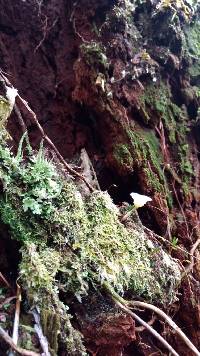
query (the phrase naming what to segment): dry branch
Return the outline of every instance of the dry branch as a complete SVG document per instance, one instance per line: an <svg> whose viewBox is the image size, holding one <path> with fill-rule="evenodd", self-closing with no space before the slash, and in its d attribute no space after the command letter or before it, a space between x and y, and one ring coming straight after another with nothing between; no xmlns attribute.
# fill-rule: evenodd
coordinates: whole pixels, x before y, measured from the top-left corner
<svg viewBox="0 0 200 356"><path fill-rule="evenodd" d="M187 274L188 274L193 270L194 264L194 254L196 250L200 243L200 238L198 238L196 242L193 245L190 251L190 261L189 265L185 268L184 275Z"/></svg>
<svg viewBox="0 0 200 356"><path fill-rule="evenodd" d="M7 334L1 326L0 327L0 337L2 337L7 344L15 351L19 353L20 355L27 356L39 356L41 355L37 353L32 351L27 350L17 346L13 341L11 337Z"/></svg>
<svg viewBox="0 0 200 356"><path fill-rule="evenodd" d="M16 299L16 296L11 296L13 297L9 297L4 300L0 305L0 309L2 309L5 304L9 304L12 300Z"/></svg>
<svg viewBox="0 0 200 356"><path fill-rule="evenodd" d="M8 288L12 289L9 283L0 271L0 279L2 279L2 280Z"/></svg>
<svg viewBox="0 0 200 356"><path fill-rule="evenodd" d="M15 344L17 344L18 340L18 336L19 322L20 313L21 297L21 288L17 283L17 296L16 303L15 316L14 320L13 333L12 338Z"/></svg>
<svg viewBox="0 0 200 356"><path fill-rule="evenodd" d="M32 116L33 120L40 132L42 137L52 149L55 153L69 173L70 173L83 181L90 190L90 191L94 191L94 189L86 180L82 175L78 173L73 169L70 166L65 160L60 153L48 136L45 133L42 127L37 119L37 117L35 113L30 107L26 101L19 95L18 96L18 97L21 101Z"/></svg>
<svg viewBox="0 0 200 356"><path fill-rule="evenodd" d="M87 181L83 176L70 167L71 166L67 163L58 150L48 136L47 136L39 122L35 113L30 107L26 101L18 94L17 96L31 115L34 122L40 132L42 137L55 153L66 169L67 171L76 177L82 180L90 190L92 192L95 190ZM13 88L12 84L10 82L3 73L1 69L0 71L0 74L1 78L4 82L4 84L6 84L12 87Z"/></svg>

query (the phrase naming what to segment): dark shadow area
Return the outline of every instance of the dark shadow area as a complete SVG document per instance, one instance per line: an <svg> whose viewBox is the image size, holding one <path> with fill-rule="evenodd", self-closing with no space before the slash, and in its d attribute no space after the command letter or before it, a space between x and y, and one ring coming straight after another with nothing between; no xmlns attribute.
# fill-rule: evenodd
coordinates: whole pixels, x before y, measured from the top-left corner
<svg viewBox="0 0 200 356"><path fill-rule="evenodd" d="M15 286L15 282L18 275L18 265L21 259L21 256L19 251L21 246L20 243L15 240L11 239L11 237L6 226L1 221L0 224L0 270L3 275L4 275L11 285Z"/></svg>

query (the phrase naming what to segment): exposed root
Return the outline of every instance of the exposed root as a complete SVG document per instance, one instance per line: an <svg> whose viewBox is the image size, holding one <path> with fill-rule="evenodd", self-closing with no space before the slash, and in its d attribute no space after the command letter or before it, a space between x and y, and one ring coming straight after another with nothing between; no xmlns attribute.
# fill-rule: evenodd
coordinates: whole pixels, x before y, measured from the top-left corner
<svg viewBox="0 0 200 356"><path fill-rule="evenodd" d="M139 327L135 327L135 331L138 332L142 332L147 329L146 328L145 326L141 326ZM157 318L156 317L154 314L153 316L149 322L147 322L148 325L152 326Z"/></svg>
<svg viewBox="0 0 200 356"><path fill-rule="evenodd" d="M144 327L154 336L167 348L172 355L179 356L179 355L169 344L162 336L147 323L143 320L137 315L134 313L127 307L122 304L116 300L114 300L117 306L118 306L125 312L130 315L136 320Z"/></svg>
<svg viewBox="0 0 200 356"><path fill-rule="evenodd" d="M130 308L133 307L140 307L152 310L160 316L172 327L185 343L188 347L189 349L193 351L195 355L200 356L200 353L194 345L183 332L176 324L167 314L157 307L151 304L143 302L137 301L129 301L125 300L121 297L113 290L111 286L106 283L103 284L103 285L115 303L123 310L134 317L139 323L146 327L146 329L152 333L173 355L178 355L174 349L162 338L160 334L157 333L154 329L135 314L135 313L131 312Z"/></svg>
<svg viewBox="0 0 200 356"><path fill-rule="evenodd" d="M194 353L195 355L200 356L200 352L197 349L193 344L183 332L169 316L160 309L157 307L151 304L143 302L137 301L131 301L133 302L128 302L128 305L134 307L142 307L148 309L149 309L155 312L165 320L176 332L182 339L186 344Z"/></svg>

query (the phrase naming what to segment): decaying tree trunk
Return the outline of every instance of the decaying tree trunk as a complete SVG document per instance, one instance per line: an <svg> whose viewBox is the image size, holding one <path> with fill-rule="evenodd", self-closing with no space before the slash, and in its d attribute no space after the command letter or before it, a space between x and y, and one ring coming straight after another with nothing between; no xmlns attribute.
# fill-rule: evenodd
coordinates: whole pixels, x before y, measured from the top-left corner
<svg viewBox="0 0 200 356"><path fill-rule="evenodd" d="M14 289L17 276L23 291L22 310L22 319L33 306L39 309L41 328L48 341L49 352L53 355L132 355L169 354L164 345L115 304L104 283L125 300L132 300L152 303L166 312L184 332L196 348L200 350L200 256L199 252L200 226L200 115L199 111L200 85L200 11L198 1L171 1L91 0L9 1L1 0L0 27L0 67L2 71L0 93L1 136L0 141L0 171L1 189L0 208L1 234L0 269L7 278L11 272L15 274L8 280ZM157 316L156 322L150 310L134 311L147 322L153 320L153 328L182 356L190 352L183 340ZM18 89L15 106L5 128L2 120L7 104L5 84ZM19 336L26 341L22 346L36 352L43 352L34 331L25 331L21 325ZM138 216L128 208L132 203L130 192L136 192L151 197L153 201L138 210ZM33 338L27 343L27 334ZM28 324L34 326L34 321L30 320ZM2 350L6 350L6 345L2 343Z"/></svg>

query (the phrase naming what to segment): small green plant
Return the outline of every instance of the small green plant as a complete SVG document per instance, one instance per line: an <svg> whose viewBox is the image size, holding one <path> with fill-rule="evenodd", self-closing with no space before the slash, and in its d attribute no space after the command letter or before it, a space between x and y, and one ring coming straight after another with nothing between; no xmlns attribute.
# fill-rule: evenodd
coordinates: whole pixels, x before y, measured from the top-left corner
<svg viewBox="0 0 200 356"><path fill-rule="evenodd" d="M178 241L179 241L177 237L173 236L171 241L171 245L173 249L177 249L176 248L178 245Z"/></svg>

